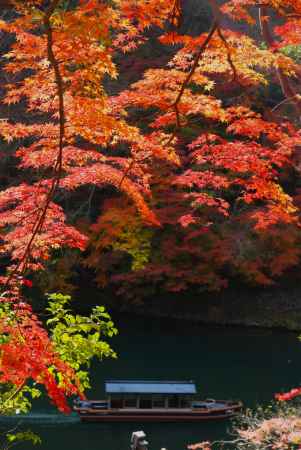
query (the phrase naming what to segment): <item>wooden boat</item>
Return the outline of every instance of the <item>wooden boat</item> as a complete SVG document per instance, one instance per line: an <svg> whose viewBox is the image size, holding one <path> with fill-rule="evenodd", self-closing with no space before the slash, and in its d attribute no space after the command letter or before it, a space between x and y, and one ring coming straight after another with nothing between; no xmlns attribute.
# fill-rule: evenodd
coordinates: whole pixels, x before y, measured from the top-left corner
<svg viewBox="0 0 301 450"><path fill-rule="evenodd" d="M85 422L190 422L196 421L226 419L231 417L237 413L242 407L242 403L237 401L207 399L202 401L198 399L194 381L149 381L143 380L139 381L125 380L110 380L105 382L105 389L107 396L107 400L77 400L74 404L74 409L79 415L81 420Z"/></svg>

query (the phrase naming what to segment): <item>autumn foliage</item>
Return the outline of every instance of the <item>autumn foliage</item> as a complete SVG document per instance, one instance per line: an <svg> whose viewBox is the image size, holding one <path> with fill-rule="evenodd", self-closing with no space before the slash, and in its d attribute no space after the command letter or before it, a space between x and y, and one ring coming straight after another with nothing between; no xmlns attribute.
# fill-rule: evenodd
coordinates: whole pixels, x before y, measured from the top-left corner
<svg viewBox="0 0 301 450"><path fill-rule="evenodd" d="M207 32L197 36L191 36L181 29L185 0L116 0L109 2L98 0L63 1L15 0L10 2L15 12L0 23L1 33L12 38L12 45L2 58L2 71L6 80L2 103L4 115L0 123L0 135L11 150L17 176L0 194L1 255L9 262L1 278L3 286L2 302L8 310L0 318L1 333L11 338L1 346L0 382L15 386L17 394L30 379L46 386L49 395L60 409L67 410L64 397L82 392L76 371L60 358L58 350L24 298L25 291L30 288L30 276L46 268L53 255L68 248L82 251L88 248L84 263L95 269L99 283L114 281L125 294L144 295L145 285L179 292L191 286L219 289L226 286L228 277L234 274L254 283L269 284L287 269L300 263L300 198L299 186L301 137L300 130L301 99L298 90L300 66L294 51L301 42L301 7L298 1L267 1L263 4L252 0L232 0L219 5L211 0L212 22ZM121 91L113 83L122 73L122 62L131 51L137 56L153 32L170 57L167 65L146 68L140 79ZM73 198L89 185L100 191L109 185L115 190L99 206L96 221L89 216L88 227L72 219L64 200ZM24 110L23 119L12 113L18 107Z"/></svg>
<svg viewBox="0 0 301 450"><path fill-rule="evenodd" d="M217 290L225 287L230 277L239 277L251 284L269 285L288 269L298 264L300 259L299 186L300 161L299 152L301 137L299 129L300 103L297 84L300 71L297 59L289 56L299 41L295 6L286 4L278 7L272 4L252 10L252 4L226 2L221 8L211 1L212 12L215 19L209 32L196 37L181 34L173 30L160 36L159 41L175 50L166 67L146 70L142 78L117 96L114 101L126 109L147 128L149 139L161 139L164 147L171 146L179 159L180 165L153 164L150 181L152 190L152 208L160 222L161 228L142 227L140 218L133 219L131 214L124 214L125 205L117 200L106 201L103 213L92 227L92 242L86 263L96 270L98 283L113 282L122 296L137 298L157 294L161 289L177 292L191 288ZM231 28L222 26L231 19L258 26L256 38L250 36L251 32L238 32L234 21ZM279 82L283 96L278 100L268 98ZM277 25L273 32L270 16L277 17ZM131 266L127 263L129 255L132 261ZM135 111L142 113L142 121ZM293 34L288 38L287 29Z"/></svg>

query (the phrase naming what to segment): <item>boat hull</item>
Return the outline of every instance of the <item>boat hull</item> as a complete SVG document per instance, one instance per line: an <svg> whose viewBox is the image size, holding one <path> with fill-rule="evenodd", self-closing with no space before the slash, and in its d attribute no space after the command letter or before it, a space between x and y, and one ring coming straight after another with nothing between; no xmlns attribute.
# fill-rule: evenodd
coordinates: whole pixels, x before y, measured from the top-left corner
<svg viewBox="0 0 301 450"><path fill-rule="evenodd" d="M172 411L160 410L156 411L152 410L147 411L135 410L137 411L113 410L97 411L89 410L82 411L78 408L74 408L83 422L162 422L193 422L228 419L234 416L243 406L239 403L226 406L224 408L203 410L177 410Z"/></svg>
<svg viewBox="0 0 301 450"><path fill-rule="evenodd" d="M164 416L156 415L111 415L110 414L101 416L97 415L79 415L82 422L140 422L166 422L197 422L207 420L222 420L230 418L235 414L207 415L168 415Z"/></svg>

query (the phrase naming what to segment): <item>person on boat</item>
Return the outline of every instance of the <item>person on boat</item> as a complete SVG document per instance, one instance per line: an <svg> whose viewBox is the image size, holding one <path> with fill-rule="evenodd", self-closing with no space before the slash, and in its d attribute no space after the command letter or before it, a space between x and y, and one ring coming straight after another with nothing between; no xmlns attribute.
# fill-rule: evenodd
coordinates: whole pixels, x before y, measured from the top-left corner
<svg viewBox="0 0 301 450"><path fill-rule="evenodd" d="M90 407L90 403L87 401L83 400L82 401L79 397L74 400L74 405L79 408L88 408Z"/></svg>

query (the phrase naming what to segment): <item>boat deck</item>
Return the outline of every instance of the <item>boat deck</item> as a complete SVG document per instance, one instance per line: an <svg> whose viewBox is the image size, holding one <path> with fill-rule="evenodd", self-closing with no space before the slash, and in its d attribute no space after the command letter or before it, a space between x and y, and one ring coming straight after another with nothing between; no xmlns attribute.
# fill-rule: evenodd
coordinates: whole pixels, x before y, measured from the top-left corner
<svg viewBox="0 0 301 450"><path fill-rule="evenodd" d="M74 410L78 413L82 421L89 422L108 422L112 421L129 422L133 421L172 422L181 422L223 419L231 417L241 409L242 404L236 401L208 399L200 400L193 381L170 381L164 382L160 381L132 380L110 380L105 383L107 398L106 400L77 400L74 406Z"/></svg>

